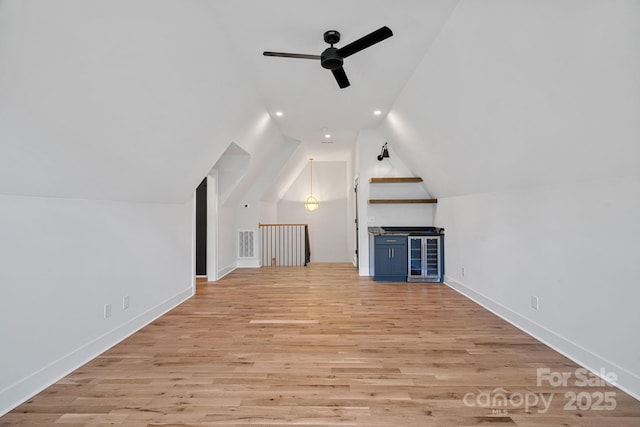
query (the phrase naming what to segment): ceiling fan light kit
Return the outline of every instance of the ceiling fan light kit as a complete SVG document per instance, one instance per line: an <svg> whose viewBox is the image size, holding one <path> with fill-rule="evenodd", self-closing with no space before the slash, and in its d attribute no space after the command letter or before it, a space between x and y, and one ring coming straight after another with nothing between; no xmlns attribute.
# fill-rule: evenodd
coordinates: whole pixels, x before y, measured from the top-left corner
<svg viewBox="0 0 640 427"><path fill-rule="evenodd" d="M263 56L285 57L292 58L320 60L321 66L326 69L331 70L340 88L345 88L351 85L343 67L344 59L345 58L365 49L386 39L394 35L388 27L384 26L341 48L340 49L333 46L340 41L340 32L333 30L329 30L324 33L324 41L331 46L325 49L320 55L299 54L267 51L263 52Z"/></svg>

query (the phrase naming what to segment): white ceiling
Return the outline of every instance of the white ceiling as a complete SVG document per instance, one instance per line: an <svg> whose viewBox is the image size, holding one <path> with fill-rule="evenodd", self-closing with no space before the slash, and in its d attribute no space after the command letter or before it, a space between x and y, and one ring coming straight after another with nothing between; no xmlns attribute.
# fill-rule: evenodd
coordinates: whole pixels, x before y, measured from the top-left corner
<svg viewBox="0 0 640 427"><path fill-rule="evenodd" d="M285 181L302 168L311 155L319 161L347 161L359 131L381 123L456 8L458 0L354 0L346 1L254 0L176 1L170 0L85 0L2 0L0 4L0 194L121 200L184 201L232 141L253 155L247 181L273 180L261 174L275 164L282 144L293 147L291 161L282 166ZM394 36L347 58L344 66L352 86L340 90L331 73L316 61L262 56L263 50L319 54L327 47L322 33L335 29L343 35L339 48L385 25L394 32ZM326 127L334 144L321 144ZM384 111L382 116L373 116L375 108ZM274 117L277 110L284 111L284 117Z"/></svg>
<svg viewBox="0 0 640 427"><path fill-rule="evenodd" d="M215 2L216 20L234 54L227 60L245 70L248 84L254 85L283 134L302 142L301 149L320 160L345 160L353 145L359 130L376 125L390 108L446 22L457 4L458 0L401 0L315 1L283 0L236 0ZM323 69L317 60L266 57L261 54L265 50L319 55L328 45L322 39L326 30L338 30L341 34L341 40L336 46L341 47L385 25L390 27L394 36L345 59L344 67L351 83L351 87L340 89L330 71ZM325 127L331 135L332 144L323 143ZM373 116L376 108L384 113L380 116ZM282 111L285 116L275 117L275 111Z"/></svg>
<svg viewBox="0 0 640 427"><path fill-rule="evenodd" d="M638 54L637 3L569 0L559 2L513 1L397 0L302 1L298 0L82 0L0 0L0 194L134 201L184 202L233 141L251 156L249 169L234 193L258 198L269 184L274 201L313 156L319 161L347 161L358 131L372 126L415 174L423 177L436 197L495 191L530 185L635 172L637 168ZM346 59L345 68L352 85L341 91L330 72L311 60L263 57L263 50L318 54L326 47L322 35L328 29L341 31L343 46L384 25L391 27L394 36ZM334 144L321 144L323 127L329 128ZM391 113L376 119L373 109ZM268 116L281 109L285 117Z"/></svg>

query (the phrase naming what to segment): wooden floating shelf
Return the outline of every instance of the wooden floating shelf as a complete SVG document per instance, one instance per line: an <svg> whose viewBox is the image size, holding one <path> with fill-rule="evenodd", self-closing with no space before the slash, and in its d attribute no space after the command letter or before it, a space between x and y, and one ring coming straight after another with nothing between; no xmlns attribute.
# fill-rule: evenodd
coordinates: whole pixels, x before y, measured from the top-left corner
<svg viewBox="0 0 640 427"><path fill-rule="evenodd" d="M437 199L371 199L367 201L370 204L430 204L437 203ZM373 177L368 181L371 183L418 183L423 181L421 177Z"/></svg>
<svg viewBox="0 0 640 427"><path fill-rule="evenodd" d="M423 181L421 177L390 177L386 178L370 178L369 182L372 183L402 183L421 182Z"/></svg>
<svg viewBox="0 0 640 427"><path fill-rule="evenodd" d="M371 199L367 201L370 204L432 204L437 203L437 199Z"/></svg>

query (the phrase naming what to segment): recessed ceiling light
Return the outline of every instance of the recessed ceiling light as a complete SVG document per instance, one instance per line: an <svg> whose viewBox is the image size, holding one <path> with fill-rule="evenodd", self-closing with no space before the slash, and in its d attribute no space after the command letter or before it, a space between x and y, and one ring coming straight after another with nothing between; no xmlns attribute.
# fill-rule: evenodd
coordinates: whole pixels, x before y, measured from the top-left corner
<svg viewBox="0 0 640 427"><path fill-rule="evenodd" d="M327 133L323 136L326 138L331 138L331 134Z"/></svg>
<svg viewBox="0 0 640 427"><path fill-rule="evenodd" d="M381 115L382 113L382 111L380 110L374 110L373 114L377 116Z"/></svg>
<svg viewBox="0 0 640 427"><path fill-rule="evenodd" d="M281 111L276 111L275 115L279 117L282 117L283 116L283 112Z"/></svg>

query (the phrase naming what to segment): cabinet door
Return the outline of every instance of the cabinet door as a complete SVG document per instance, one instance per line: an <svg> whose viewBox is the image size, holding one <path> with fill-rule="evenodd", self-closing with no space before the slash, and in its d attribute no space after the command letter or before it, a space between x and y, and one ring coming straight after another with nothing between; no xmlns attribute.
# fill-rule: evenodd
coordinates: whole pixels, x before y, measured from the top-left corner
<svg viewBox="0 0 640 427"><path fill-rule="evenodd" d="M390 274L395 275L407 276L407 250L406 245L402 244L398 245L394 245L391 247L390 268Z"/></svg>
<svg viewBox="0 0 640 427"><path fill-rule="evenodd" d="M389 281L406 281L407 271L407 240L406 236L392 235L376 236L375 239L374 257L375 263L375 269L374 280Z"/></svg>
<svg viewBox="0 0 640 427"><path fill-rule="evenodd" d="M391 249L394 245L376 244L375 249L375 275L378 276L387 275L391 274Z"/></svg>

